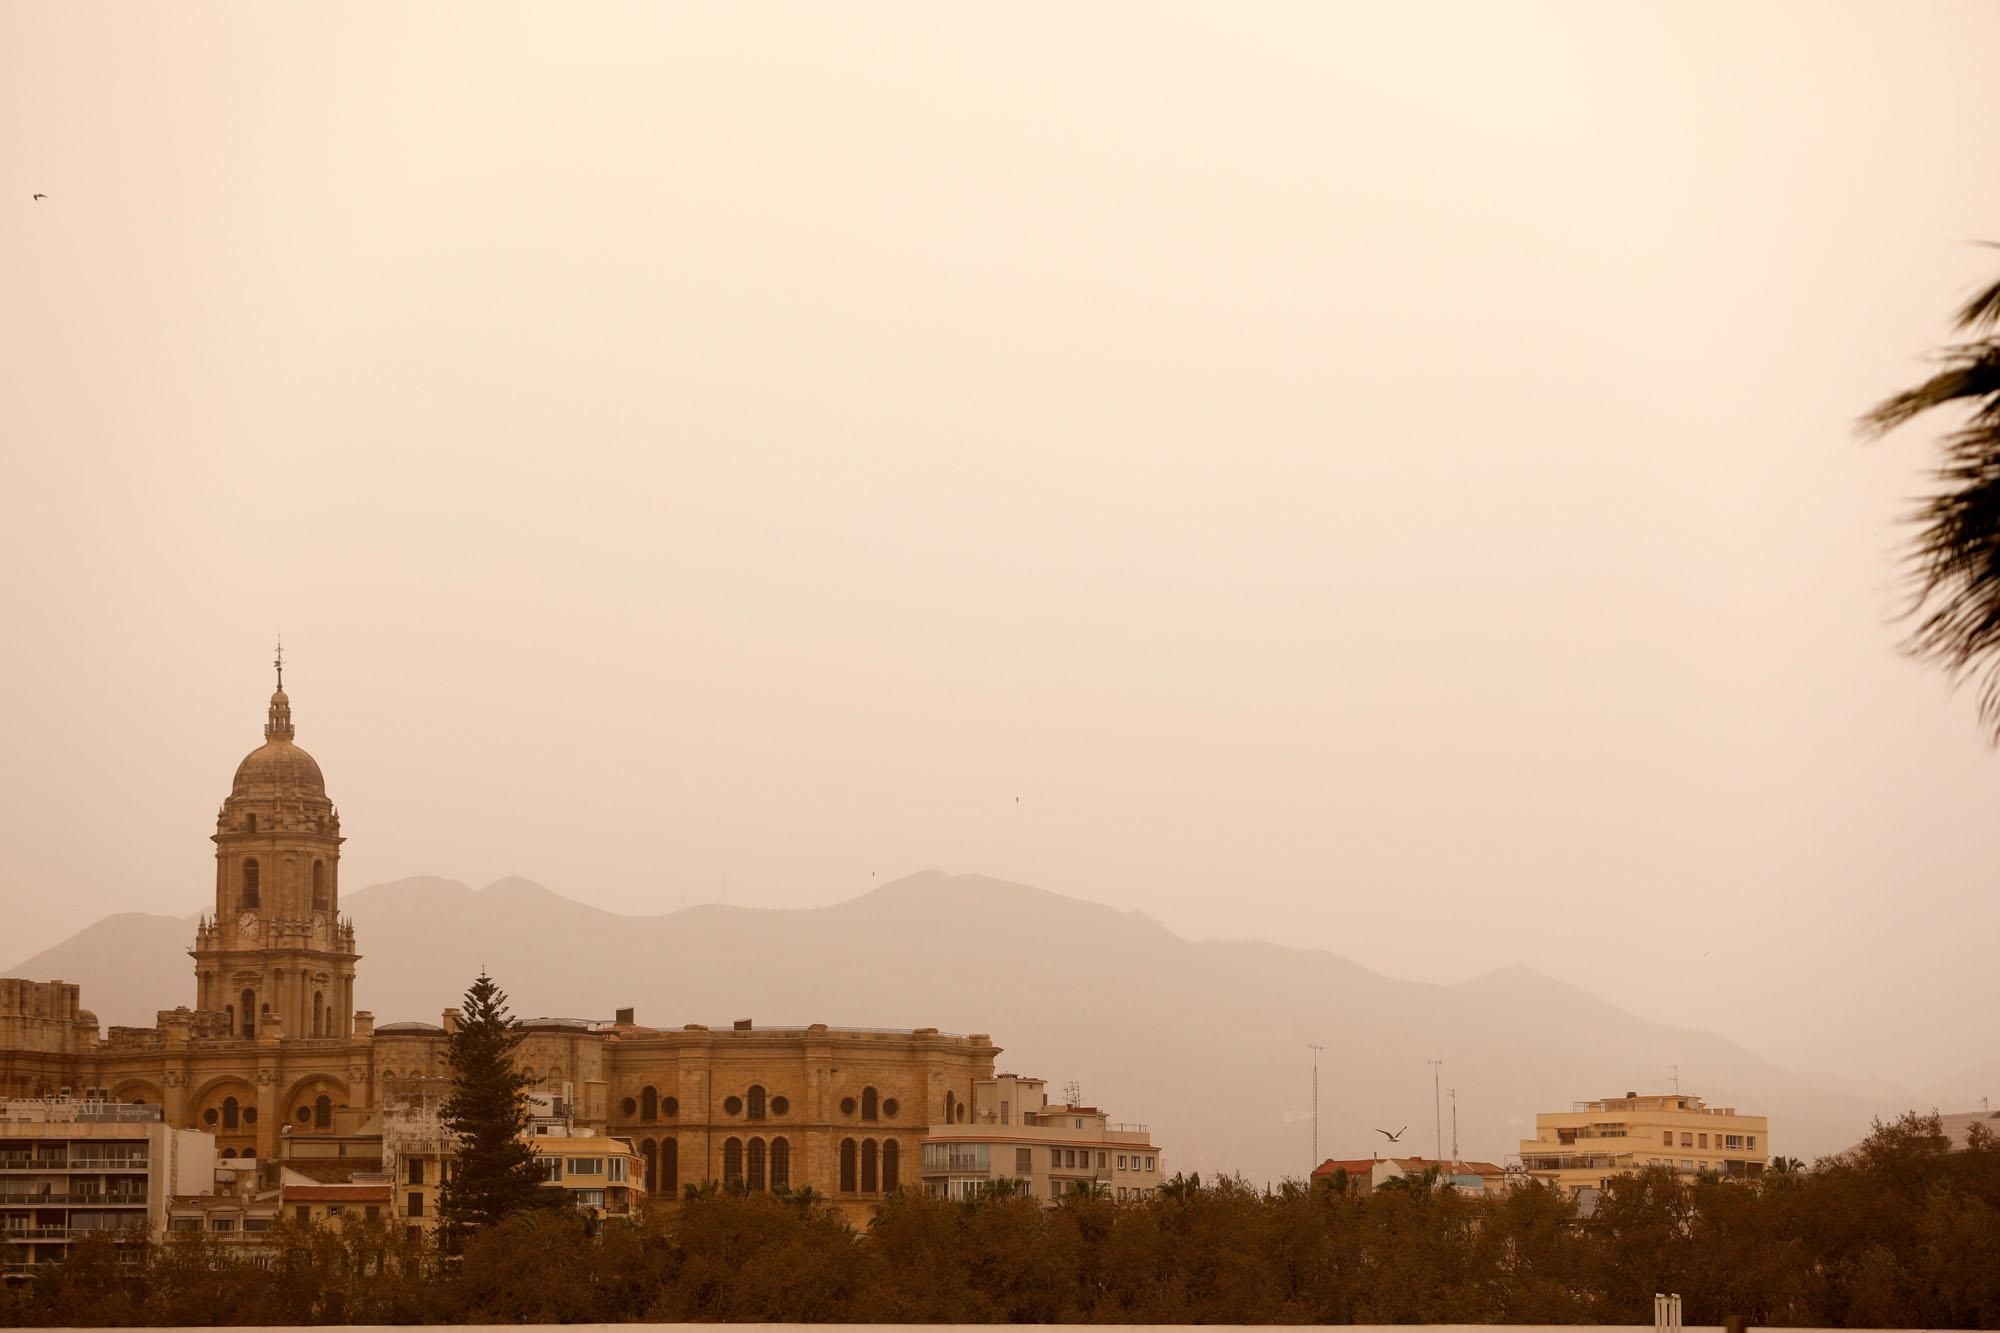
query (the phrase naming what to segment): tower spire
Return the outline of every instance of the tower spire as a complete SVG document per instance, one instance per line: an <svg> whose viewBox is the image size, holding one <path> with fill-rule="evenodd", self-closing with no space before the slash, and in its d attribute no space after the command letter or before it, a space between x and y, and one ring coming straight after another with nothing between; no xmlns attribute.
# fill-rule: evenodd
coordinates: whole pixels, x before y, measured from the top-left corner
<svg viewBox="0 0 2000 1333"><path fill-rule="evenodd" d="M295 735L288 698L283 690L282 675L283 664L282 651L282 642L280 637L273 664L277 674L277 689L271 697L264 734L267 741L281 739L290 741Z"/></svg>

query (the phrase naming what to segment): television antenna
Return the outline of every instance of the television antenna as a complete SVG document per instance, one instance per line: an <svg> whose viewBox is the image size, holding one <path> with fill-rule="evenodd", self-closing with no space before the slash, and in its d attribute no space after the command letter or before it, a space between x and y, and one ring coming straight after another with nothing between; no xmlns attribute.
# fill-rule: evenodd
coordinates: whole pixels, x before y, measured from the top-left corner
<svg viewBox="0 0 2000 1333"><path fill-rule="evenodd" d="M1312 1168L1316 1169L1321 1163L1319 1137L1319 1087L1318 1056L1324 1049L1323 1045L1315 1043L1307 1043L1312 1053L1312 1104L1313 1150Z"/></svg>
<svg viewBox="0 0 2000 1333"><path fill-rule="evenodd" d="M1434 1115L1436 1136L1434 1161L1440 1161L1442 1157L1441 1072L1443 1062L1441 1058L1426 1059L1426 1063L1433 1067L1434 1075Z"/></svg>

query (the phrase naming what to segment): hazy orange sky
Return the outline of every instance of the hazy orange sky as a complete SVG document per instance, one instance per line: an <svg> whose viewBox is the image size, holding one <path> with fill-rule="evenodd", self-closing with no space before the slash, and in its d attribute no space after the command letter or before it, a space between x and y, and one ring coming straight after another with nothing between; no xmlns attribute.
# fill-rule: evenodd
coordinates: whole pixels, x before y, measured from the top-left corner
<svg viewBox="0 0 2000 1333"><path fill-rule="evenodd" d="M1723 1029L1783 1064L1926 1081L1992 1057L2000 775L1967 698L1896 654L1896 519L1921 483L1933 426L1863 447L1850 424L1874 399L1920 375L1956 301L1997 266L1971 239L1999 236L2000 7L1983 3L1168 4L79 5L0 7L0 724L0 968L111 911L195 912L210 895L212 818L238 759L259 741L273 635L284 632L300 742L320 759L346 822L345 886L431 872L478 883L514 871L613 910L827 903L924 865L985 872L1149 912L1180 932L1320 945L1395 974L1450 981L1518 960L1659 1018ZM965 937L912 921L909 948L963 948Z"/></svg>

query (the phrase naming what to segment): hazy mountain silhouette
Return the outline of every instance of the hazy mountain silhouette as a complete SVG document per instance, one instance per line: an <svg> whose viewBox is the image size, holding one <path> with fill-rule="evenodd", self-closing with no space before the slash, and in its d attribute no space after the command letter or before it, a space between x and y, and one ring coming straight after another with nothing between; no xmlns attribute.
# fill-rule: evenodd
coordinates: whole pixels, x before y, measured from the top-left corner
<svg viewBox="0 0 2000 1333"><path fill-rule="evenodd" d="M1392 979L1325 952L1262 943L1185 941L1148 917L984 877L924 871L830 908L778 910L707 905L645 918L603 912L514 877L475 891L455 881L419 877L347 894L363 953L357 1000L383 1021L438 1018L483 963L512 995L516 1014L604 1017L629 1004L644 1025L810 1022L988 1032L1004 1049L1002 1068L1081 1083L1084 1097L1124 1120L1150 1123L1175 1169L1239 1169L1258 1182L1304 1171L1312 1155L1310 1042L1320 1042L1321 1156L1366 1155L1382 1146L1372 1126L1410 1123L1404 1150L1430 1153L1435 1140L1430 1056L1444 1059L1443 1086L1458 1089L1460 1146L1467 1157L1503 1159L1540 1110L1565 1109L1572 1100L1668 1088L1675 1065L1683 1087L1716 1103L1771 1115L1773 1150L1807 1158L1854 1143L1874 1115L1907 1107L1896 1087L1782 1070L1720 1035L1655 1024L1524 967L1507 967L1454 987ZM107 1023L151 1023L155 1010L189 1001L191 920L126 914L108 918L5 974L82 983L84 1002ZM1442 1117L1447 1150L1452 1129L1448 1099Z"/></svg>

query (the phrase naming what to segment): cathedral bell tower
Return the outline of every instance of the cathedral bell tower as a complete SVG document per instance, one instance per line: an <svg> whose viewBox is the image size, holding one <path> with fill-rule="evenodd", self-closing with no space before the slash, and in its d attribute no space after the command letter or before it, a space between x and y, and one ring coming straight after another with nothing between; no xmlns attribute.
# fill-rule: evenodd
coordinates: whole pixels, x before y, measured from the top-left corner
<svg viewBox="0 0 2000 1333"><path fill-rule="evenodd" d="M276 661L277 689L270 699L263 744L243 759L217 818L215 910L199 924L194 949L198 1010L221 1015L230 1034L243 1039L274 1035L284 1038L345 1037L352 1035L356 952L352 925L338 916L339 819L315 760L295 743L289 699L282 687L282 652Z"/></svg>

